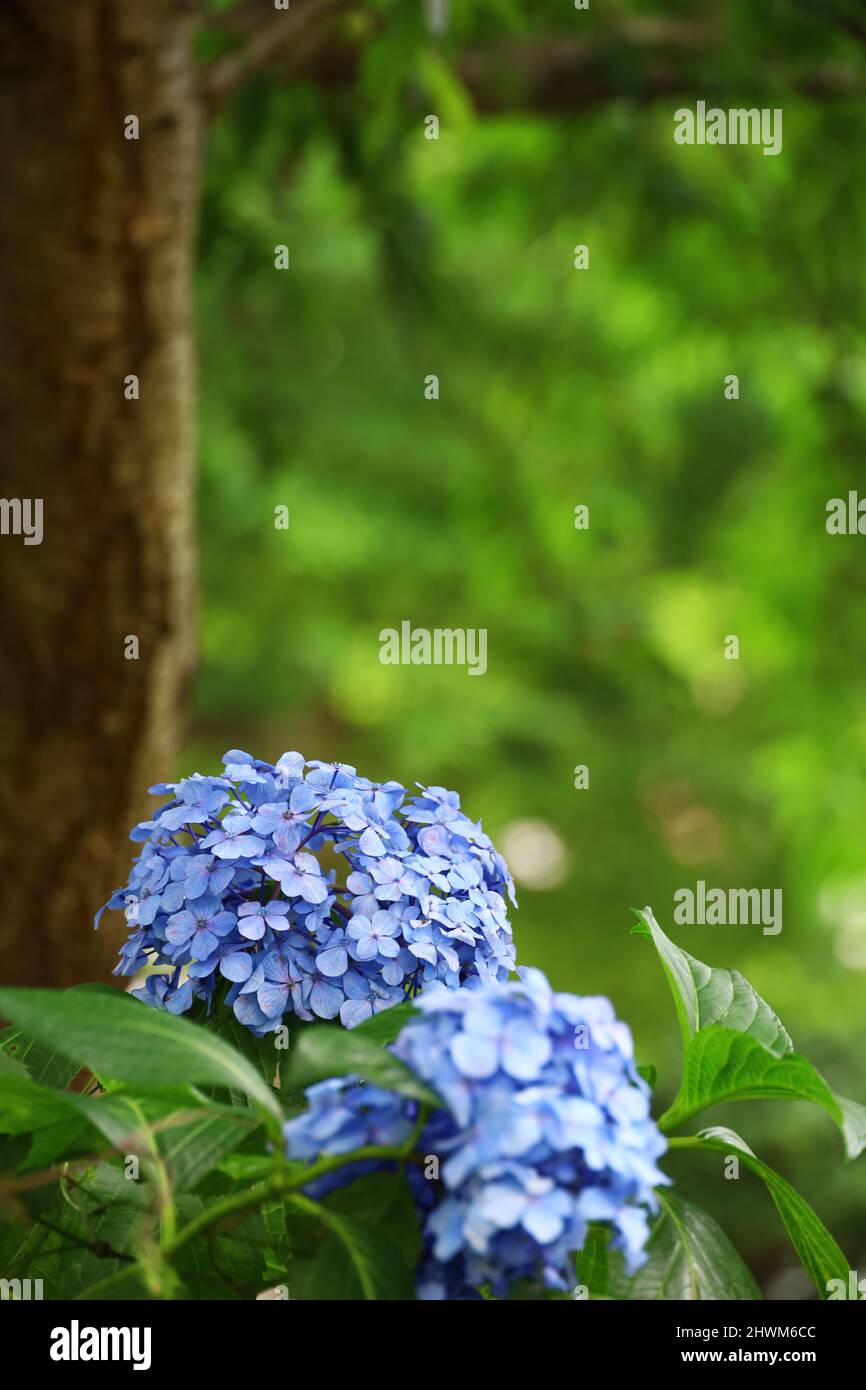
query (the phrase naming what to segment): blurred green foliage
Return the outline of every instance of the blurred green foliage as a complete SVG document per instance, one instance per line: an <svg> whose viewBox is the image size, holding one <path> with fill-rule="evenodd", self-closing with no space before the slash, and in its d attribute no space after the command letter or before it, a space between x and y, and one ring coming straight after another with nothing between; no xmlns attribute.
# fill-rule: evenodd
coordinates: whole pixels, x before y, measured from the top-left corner
<svg viewBox="0 0 866 1390"><path fill-rule="evenodd" d="M196 293L201 344L201 670L184 767L209 770L229 745L272 759L288 748L352 763L369 776L452 785L505 851L516 821L542 821L565 846L562 880L544 891L523 885L515 926L520 960L544 967L559 988L608 994L635 1031L640 1060L657 1062L662 1099L673 1096L678 1044L660 971L646 944L629 937L630 906L648 903L679 944L708 962L740 967L836 1088L866 1102L866 780L866 538L827 535L825 503L865 484L863 92L813 91L817 72L863 79L865 47L842 4L820 15L792 2L712 7L725 35L691 55L680 94L645 103L625 48L607 74L612 96L574 115L511 111L477 117L455 71L462 48L506 36L603 37L613 19L649 21L657 6L617 4L602 15L554 5L461 4L441 42L427 36L421 2L382 5L382 30L364 46L354 86L333 91L261 78L242 91L213 127L206 172ZM746 1106L729 1121L814 1201L852 1260L866 1261L866 1169L825 1163L830 1124L800 1106ZM737 1202L708 1157L705 1186L688 1192L723 1221L772 1294L802 1287L768 1279L790 1265L781 1228L757 1181L744 1174ZM676 147L672 112L696 100L784 108L784 150L774 159L754 147ZM406 618L419 627L486 627L489 671L380 665L378 632ZM700 880L714 886L783 888L784 929L672 925L673 893ZM439 114L440 140L424 139L426 113ZM590 247L590 269L573 269L576 244ZM727 634L740 638L740 661L723 659ZM290 247L291 270L274 269L276 245ZM440 400L425 400L424 377L439 376ZM739 376L740 400L724 399L724 378ZM574 529L576 505L590 507L589 530ZM575 765L589 766L589 789L574 789ZM290 508L290 529L273 526L278 505ZM686 2L664 14L696 19Z"/></svg>

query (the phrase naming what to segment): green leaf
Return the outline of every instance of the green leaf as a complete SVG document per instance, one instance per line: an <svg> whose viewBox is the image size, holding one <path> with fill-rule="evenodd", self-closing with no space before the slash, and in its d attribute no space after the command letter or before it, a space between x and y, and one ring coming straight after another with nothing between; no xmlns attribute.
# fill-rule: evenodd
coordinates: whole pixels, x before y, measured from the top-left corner
<svg viewBox="0 0 866 1390"><path fill-rule="evenodd" d="M834 1093L834 1097L841 1110L843 1118L843 1135L848 1157L852 1159L858 1156L866 1147L866 1106L860 1104Z"/></svg>
<svg viewBox="0 0 866 1390"><path fill-rule="evenodd" d="M385 1235L336 1212L326 1212L323 1207L322 1213L330 1230L313 1259L306 1283L306 1297L313 1300L359 1300L378 1301L411 1300L414 1295L412 1278L397 1246Z"/></svg>
<svg viewBox="0 0 866 1390"><path fill-rule="evenodd" d="M33 1132L31 1142L25 1158L17 1167L16 1172L23 1173L44 1169L64 1160L94 1153L100 1147L98 1137L88 1119L82 1115L75 1116L67 1115L64 1119L41 1127Z"/></svg>
<svg viewBox="0 0 866 1390"><path fill-rule="evenodd" d="M592 1297L605 1297L608 1291L609 1271L608 1249L611 1233L610 1228L604 1223L592 1222L589 1226L584 1244L576 1257L575 1270L577 1283L586 1287Z"/></svg>
<svg viewBox="0 0 866 1390"><path fill-rule="evenodd" d="M0 989L0 1011L42 1043L99 1074L146 1084L158 1078L161 1083L196 1082L238 1088L277 1121L282 1113L275 1094L248 1061L205 1027L155 1009L118 992L61 992L37 989Z"/></svg>
<svg viewBox="0 0 866 1390"><path fill-rule="evenodd" d="M246 1116L228 1107L210 1104L190 1087L146 1089L141 1096L127 1095L121 1090L97 1096L55 1091L35 1085L21 1068L22 1077L0 1079L0 1132L19 1133L34 1132L33 1142L19 1172L50 1164L67 1154L101 1147L100 1135L122 1154L135 1154L150 1162L160 1154L170 1166L177 1188L190 1187L247 1137L257 1122L256 1112L247 1109Z"/></svg>
<svg viewBox="0 0 866 1390"><path fill-rule="evenodd" d="M406 1266L413 1269L421 1254L421 1236L417 1211L409 1186L402 1174L395 1172L378 1172L365 1175L330 1193L325 1202L327 1209L350 1217L361 1225L387 1231L389 1238L398 1249Z"/></svg>
<svg viewBox="0 0 866 1390"><path fill-rule="evenodd" d="M174 1189L178 1191L190 1191L209 1173L246 1140L254 1126L254 1121L233 1115L217 1112L203 1114L184 1123L162 1129L158 1136L158 1146L167 1167Z"/></svg>
<svg viewBox="0 0 866 1390"><path fill-rule="evenodd" d="M735 1301L761 1299L761 1292L752 1275L729 1239L713 1219L699 1207L668 1191L659 1194L662 1208L647 1245L647 1260L631 1279L625 1278L620 1267L611 1280L610 1292L613 1297L633 1301L689 1301L698 1300Z"/></svg>
<svg viewBox="0 0 866 1390"><path fill-rule="evenodd" d="M842 1129L844 1118L841 1108L831 1090L806 1058L793 1052L781 1057L774 1056L747 1034L712 1025L702 1030L691 1039L687 1047L680 1091L673 1105L659 1121L663 1128L672 1129L708 1107L721 1102L754 1099L808 1100L821 1105Z"/></svg>
<svg viewBox="0 0 866 1390"><path fill-rule="evenodd" d="M0 1053L21 1063L35 1082L58 1089L64 1089L80 1069L80 1065L59 1054L55 1049L42 1046L20 1028L10 1027L0 1032Z"/></svg>
<svg viewBox="0 0 866 1390"><path fill-rule="evenodd" d="M430 109L436 112L443 124L447 124L449 129L461 133L474 121L476 114L472 100L451 66L441 58L433 46L423 47L418 56L417 76L430 100Z"/></svg>
<svg viewBox="0 0 866 1390"><path fill-rule="evenodd" d="M223 1015L216 1025L210 1025L225 1042L245 1057L268 1085L273 1085L275 1075L280 1058L285 1055L276 1052L274 1034L267 1034L262 1038L258 1038L253 1034L229 1011Z"/></svg>
<svg viewBox="0 0 866 1390"><path fill-rule="evenodd" d="M273 1158L250 1153L231 1153L220 1161L218 1166L220 1172L225 1174L232 1182L242 1182L250 1186L272 1175L274 1168ZM300 1163L287 1165L290 1171L296 1168L300 1174L307 1165Z"/></svg>
<svg viewBox="0 0 866 1390"><path fill-rule="evenodd" d="M268 1277L267 1244L274 1239L272 1222L266 1230L261 1211L253 1209L218 1231L212 1231L186 1245L175 1257L179 1271L191 1295L198 1299L251 1299L265 1287ZM177 1210L183 1225L205 1209L208 1201L197 1194L185 1194L178 1199Z"/></svg>
<svg viewBox="0 0 866 1390"><path fill-rule="evenodd" d="M4 1051L0 1050L0 1084L6 1076L15 1079L30 1079L30 1075L26 1067L18 1060Z"/></svg>
<svg viewBox="0 0 866 1390"><path fill-rule="evenodd" d="M131 1255L144 1223L149 1219L150 1192L145 1184L127 1180L119 1167L100 1163L88 1175L80 1176L74 1191L50 1216L51 1224L59 1228L59 1233L52 1232L28 1269L31 1277L44 1277L46 1298L72 1298L82 1296L86 1288L123 1275L125 1295L120 1289L109 1296L143 1297L137 1280L129 1280L130 1266L127 1260L114 1258L113 1251L122 1257ZM103 1247L99 1252L85 1247L98 1243Z"/></svg>
<svg viewBox="0 0 866 1390"><path fill-rule="evenodd" d="M149 1125L140 1105L126 1097L107 1094L93 1097L72 1093L64 1093L64 1099L69 1108L76 1110L92 1124L120 1154L143 1154L154 1141L149 1137Z"/></svg>
<svg viewBox="0 0 866 1390"><path fill-rule="evenodd" d="M828 1298L828 1280L841 1279L847 1288L850 1267L848 1260L808 1203L788 1182L757 1157L741 1137L729 1129L716 1127L699 1132L693 1146L728 1156L733 1149L751 1171L761 1177L768 1189L798 1256L823 1300Z"/></svg>
<svg viewBox="0 0 866 1390"><path fill-rule="evenodd" d="M375 1014L352 1030L353 1036L360 1037L384 1047L396 1039L404 1026L413 1017L420 1016L420 1012L411 1002L405 1002Z"/></svg>
<svg viewBox="0 0 866 1390"><path fill-rule="evenodd" d="M708 966L677 947L662 931L649 907L636 914L638 921L631 931L653 941L672 989L683 1038L685 1056L682 1083L676 1099L659 1123L669 1130L713 1103L739 1099L805 1099L821 1105L841 1129L848 1159L856 1158L866 1147L866 1107L836 1095L808 1060L793 1051L793 1042L777 1016L738 971Z"/></svg>
<svg viewBox="0 0 866 1390"><path fill-rule="evenodd" d="M291 1236L289 1225L287 1204L282 1200L274 1200L262 1204L259 1210L262 1223L265 1243L264 1256L265 1271L268 1281L283 1282L292 1257Z"/></svg>
<svg viewBox="0 0 866 1390"><path fill-rule="evenodd" d="M638 1065L636 1069L641 1078L645 1080L651 1089L655 1089L657 1078L657 1067L653 1064Z"/></svg>
<svg viewBox="0 0 866 1390"><path fill-rule="evenodd" d="M712 968L676 946L664 933L655 920L651 907L637 913L638 923L631 931L653 941L672 989L685 1045L691 1036L713 1024L749 1034L776 1057L793 1050L791 1039L775 1013L738 971L722 968Z"/></svg>
<svg viewBox="0 0 866 1390"><path fill-rule="evenodd" d="M378 1086L419 1100L439 1109L443 1105L438 1096L401 1061L379 1043L359 1034L359 1030L323 1026L306 1029L300 1034L289 1064L289 1083L292 1088L304 1088L316 1081L337 1076L355 1075Z"/></svg>
<svg viewBox="0 0 866 1390"><path fill-rule="evenodd" d="M26 1133L69 1119L68 1093L51 1090L32 1081L22 1066L20 1074L3 1074L0 1078L0 1133L15 1134Z"/></svg>

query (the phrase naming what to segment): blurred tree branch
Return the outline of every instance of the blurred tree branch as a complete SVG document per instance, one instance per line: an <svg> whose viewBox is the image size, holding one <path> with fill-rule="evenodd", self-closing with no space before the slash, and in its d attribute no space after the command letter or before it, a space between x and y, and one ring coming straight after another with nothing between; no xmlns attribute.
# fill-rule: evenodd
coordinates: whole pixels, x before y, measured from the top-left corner
<svg viewBox="0 0 866 1390"><path fill-rule="evenodd" d="M866 20L859 0L854 1L861 8L857 9L842 0L841 6L828 0L821 11L822 18L838 27L842 31L862 44L866 43ZM806 14L814 15L814 7L810 0L793 0L794 5Z"/></svg>
<svg viewBox="0 0 866 1390"><path fill-rule="evenodd" d="M482 52L467 53L458 60L457 69L479 114L513 110L553 114L579 113L625 97L643 104L662 96L719 95L725 84L706 74L706 61L716 46L707 29L698 26L691 32L657 38L626 36L623 32L606 43L549 37L531 42L510 39ZM862 76L854 70L826 64L795 86L812 96L833 96L863 89Z"/></svg>
<svg viewBox="0 0 866 1390"><path fill-rule="evenodd" d="M372 18L369 13L341 0L297 0L290 10L276 10L271 0L243 0L214 21L213 28L239 41L236 48L211 62L205 69L202 86L203 103L210 114L215 114L232 95L263 69L280 65L285 76L326 70L330 45L339 43L338 27L351 10L367 19L366 29L370 30Z"/></svg>
<svg viewBox="0 0 866 1390"><path fill-rule="evenodd" d="M719 16L714 11L686 20L619 14L583 38L563 33L535 37L513 36L458 54L452 62L478 113L519 110L560 115L584 111L624 97L643 103L662 96L698 91L709 96L720 91L724 83L712 73L715 58L723 55L725 39ZM212 61L204 70L201 89L205 106L212 115L252 77L267 69L280 80L304 78L326 88L349 87L355 82L363 49L380 30L383 18L356 0L295 0L290 12L274 10L271 0L244 0L223 15L215 28L238 40L238 48ZM795 88L810 96L829 97L863 90L863 74L857 67L828 62L794 83ZM849 20L841 27L855 39L863 40L866 28ZM770 74L779 66L777 55L767 54L763 69Z"/></svg>

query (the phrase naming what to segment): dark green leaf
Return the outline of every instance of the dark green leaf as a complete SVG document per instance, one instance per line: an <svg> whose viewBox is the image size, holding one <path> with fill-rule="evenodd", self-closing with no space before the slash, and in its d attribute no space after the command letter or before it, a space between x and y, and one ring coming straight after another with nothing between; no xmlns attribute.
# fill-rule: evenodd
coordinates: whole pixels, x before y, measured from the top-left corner
<svg viewBox="0 0 866 1390"><path fill-rule="evenodd" d="M783 1178L756 1156L741 1137L729 1129L716 1127L699 1132L697 1137L701 1148L726 1156L733 1152L765 1182L799 1258L823 1300L828 1298L828 1281L841 1278L847 1287L850 1265L833 1238L804 1198Z"/></svg>
<svg viewBox="0 0 866 1390"><path fill-rule="evenodd" d="M329 1233L321 1244L313 1260L305 1290L306 1297L313 1300L408 1300L414 1297L412 1278L397 1246L383 1234L336 1213L330 1213L328 1217Z"/></svg>
<svg viewBox="0 0 866 1390"><path fill-rule="evenodd" d="M234 1218L227 1224L200 1237L183 1247L176 1257L178 1268L189 1295L199 1299L251 1299L275 1281L268 1249L273 1247L276 1232L271 1213L265 1221L261 1210L253 1210ZM206 1209L207 1202L198 1194L184 1194L178 1199L177 1208L182 1226Z"/></svg>
<svg viewBox="0 0 866 1390"><path fill-rule="evenodd" d="M166 1164L173 1187L178 1191L192 1190L201 1180L246 1140L254 1126L254 1122L219 1112L202 1114L183 1123L162 1128L158 1136L159 1149Z"/></svg>
<svg viewBox="0 0 866 1390"><path fill-rule="evenodd" d="M328 1209L349 1216L359 1224L385 1232L398 1249L406 1266L413 1269L421 1253L421 1236L416 1206L404 1176L397 1172L380 1172L365 1175L329 1194L325 1202Z"/></svg>
<svg viewBox="0 0 866 1390"><path fill-rule="evenodd" d="M75 1187L50 1215L51 1225L60 1228L60 1235L52 1231L28 1271L32 1276L45 1278L45 1296L52 1298L73 1298L87 1296L87 1289L122 1275L123 1281L108 1297L142 1297L144 1292L137 1280L129 1280L129 1261L116 1256L131 1256L143 1226L150 1220L151 1192L146 1184L125 1178L121 1168L101 1163L89 1174L80 1176Z"/></svg>
<svg viewBox="0 0 866 1390"><path fill-rule="evenodd" d="M646 1262L631 1279L623 1277L621 1267L611 1279L610 1294L617 1299L676 1301L706 1300L733 1301L760 1299L762 1295L749 1270L725 1234L713 1219L699 1207L670 1192L659 1193L663 1208L648 1241Z"/></svg>
<svg viewBox="0 0 866 1390"><path fill-rule="evenodd" d="M26 1156L16 1170L21 1173L40 1170L66 1159L95 1153L101 1146L99 1137L88 1119L83 1115L67 1115L64 1119L41 1127L34 1131Z"/></svg>

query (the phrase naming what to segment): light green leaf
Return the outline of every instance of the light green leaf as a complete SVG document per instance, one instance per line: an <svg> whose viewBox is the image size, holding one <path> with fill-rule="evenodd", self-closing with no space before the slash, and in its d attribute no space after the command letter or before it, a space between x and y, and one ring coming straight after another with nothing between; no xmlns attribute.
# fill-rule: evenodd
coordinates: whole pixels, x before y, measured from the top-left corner
<svg viewBox="0 0 866 1390"><path fill-rule="evenodd" d="M137 1097L117 1091L94 1097L36 1086L21 1069L23 1078L0 1079L0 1132L16 1133L35 1132L22 1172L56 1161L67 1152L101 1147L100 1135L122 1154L136 1154L149 1161L161 1152L166 1162L172 1161L175 1184L180 1188L191 1185L245 1139L257 1122L256 1112L248 1109L245 1116L229 1107L209 1104L190 1087L156 1088Z"/></svg>
<svg viewBox="0 0 866 1390"><path fill-rule="evenodd" d="M411 1002L405 1002L375 1014L352 1030L353 1035L378 1044L383 1047L396 1039L404 1026L411 1018L420 1016L420 1012Z"/></svg>
<svg viewBox="0 0 866 1390"><path fill-rule="evenodd" d="M69 1118L68 1093L54 1091L38 1085L30 1079L25 1070L21 1067L20 1075L4 1074L0 1077L0 1133L23 1134L65 1120Z"/></svg>
<svg viewBox="0 0 866 1390"><path fill-rule="evenodd" d="M843 1118L843 1135L847 1153L849 1158L857 1157L866 1147L866 1107L856 1102L834 1093L835 1099L841 1110Z"/></svg>
<svg viewBox="0 0 866 1390"><path fill-rule="evenodd" d="M30 1079L30 1075L23 1063L4 1051L0 1050L0 1084L4 1078L20 1079Z"/></svg>
<svg viewBox="0 0 866 1390"><path fill-rule="evenodd" d="M219 1171L224 1174L233 1182L242 1182L250 1186L272 1175L274 1168L273 1157L248 1153L232 1153L222 1159L218 1165ZM289 1171L296 1171L300 1174L307 1165L299 1162L285 1165Z"/></svg>
<svg viewBox="0 0 866 1390"><path fill-rule="evenodd" d="M737 970L712 968L681 949L666 936L655 920L651 907L637 913L639 921L632 931L653 941L670 983L681 1024L684 1044L700 1030L714 1024L751 1035L774 1056L781 1056L793 1050L791 1039L775 1013Z"/></svg>
<svg viewBox="0 0 866 1390"><path fill-rule="evenodd" d="M300 1089L325 1078L354 1075L383 1088L420 1100L436 1108L442 1108L442 1103L435 1093L402 1062L378 1042L372 1041L355 1030L324 1026L317 1026L303 1031L291 1056L289 1068L289 1086Z"/></svg>
<svg viewBox="0 0 866 1390"><path fill-rule="evenodd" d="M7 1056L22 1064L35 1082L58 1089L64 1089L80 1069L80 1065L59 1054L55 1049L44 1047L18 1027L9 1027L0 1032L0 1055Z"/></svg>
<svg viewBox="0 0 866 1390"><path fill-rule="evenodd" d="M141 1155L148 1150L153 1141L150 1137L150 1127L140 1105L126 1097L107 1094L93 1097L72 1093L63 1093L63 1097L69 1108L82 1114L109 1142L120 1153Z"/></svg>
<svg viewBox="0 0 866 1390"><path fill-rule="evenodd" d="M603 1223L593 1222L589 1226L584 1244L576 1257L575 1270L577 1283L586 1287L591 1297L606 1297L608 1292L609 1270L609 1261L608 1250L611 1234L610 1227Z"/></svg>
<svg viewBox="0 0 866 1390"><path fill-rule="evenodd" d="M475 120L475 112L472 100L456 75L454 69L442 59L432 46L421 50L418 59L418 78L431 99L430 108L438 114L441 122L454 132L462 132Z"/></svg>
<svg viewBox="0 0 866 1390"><path fill-rule="evenodd" d="M738 971L707 966L674 944L662 931L649 907L637 913L638 923L631 930L650 939L656 948L672 990L682 1034L685 1053L683 1078L677 1099L659 1123L669 1130L713 1103L738 1099L805 1099L820 1104L840 1127L848 1159L856 1158L866 1147L866 1107L837 1096L807 1059L795 1053L790 1037L778 1017Z"/></svg>
<svg viewBox="0 0 866 1390"><path fill-rule="evenodd" d="M687 1045L681 1089L673 1105L659 1121L663 1128L670 1130L712 1105L722 1102L752 1099L775 1099L808 1100L821 1105L842 1128L843 1122L842 1110L830 1089L807 1059L793 1052L781 1057L774 1056L748 1035L718 1026L711 1026L698 1032Z"/></svg>
<svg viewBox="0 0 866 1390"><path fill-rule="evenodd" d="M158 1078L161 1083L196 1082L238 1088L277 1121L282 1113L275 1094L247 1060L203 1026L155 1009L120 993L84 992L12 988L0 990L0 1011L38 1040L98 1074L145 1084Z"/></svg>

